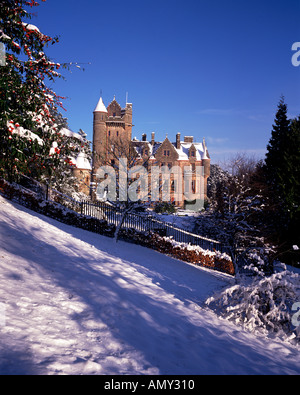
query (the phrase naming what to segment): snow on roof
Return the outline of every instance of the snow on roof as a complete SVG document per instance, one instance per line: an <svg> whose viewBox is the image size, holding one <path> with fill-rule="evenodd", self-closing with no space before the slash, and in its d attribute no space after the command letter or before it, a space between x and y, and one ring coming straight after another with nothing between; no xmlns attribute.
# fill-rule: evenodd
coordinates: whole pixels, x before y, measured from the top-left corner
<svg viewBox="0 0 300 395"><path fill-rule="evenodd" d="M84 152L80 152L76 159L72 159L72 161L76 166L78 169L85 170L92 170L91 165Z"/></svg>
<svg viewBox="0 0 300 395"><path fill-rule="evenodd" d="M100 99L94 111L95 112L103 112L107 113L107 110L103 102L102 97L100 97Z"/></svg>
<svg viewBox="0 0 300 395"><path fill-rule="evenodd" d="M140 141L136 139L137 140L132 140L134 143L133 147L140 158L143 156L143 153L145 149L148 150L148 154L150 155L150 159L151 157L153 152L153 148L151 144L149 142L145 141Z"/></svg>
<svg viewBox="0 0 300 395"><path fill-rule="evenodd" d="M190 143L184 142L180 142L180 149L176 148L176 143L173 143L173 145L178 154L179 155L178 160L188 160L189 158L189 153L192 146L195 148L196 152L196 160L210 159L208 158L206 147L204 147L203 143L199 143L189 142Z"/></svg>
<svg viewBox="0 0 300 395"><path fill-rule="evenodd" d="M180 150L176 148L176 144L174 143L175 148L179 155L179 160L188 160L189 158L189 152L191 147L194 146L196 150L196 159L198 160L207 159L203 157L205 156L205 150L202 143L191 143L181 142Z"/></svg>
<svg viewBox="0 0 300 395"><path fill-rule="evenodd" d="M189 154L191 146L195 147L196 153L196 160L210 159L207 150L206 146L202 143L186 142L181 142L179 150L176 147L176 143L171 143L178 154L178 160L189 160L190 157ZM142 150L147 146L149 150L149 158L154 159L157 151L159 147L164 143L162 142L155 142L153 146L149 141L139 141L135 138L133 139L135 151L141 156L142 154Z"/></svg>

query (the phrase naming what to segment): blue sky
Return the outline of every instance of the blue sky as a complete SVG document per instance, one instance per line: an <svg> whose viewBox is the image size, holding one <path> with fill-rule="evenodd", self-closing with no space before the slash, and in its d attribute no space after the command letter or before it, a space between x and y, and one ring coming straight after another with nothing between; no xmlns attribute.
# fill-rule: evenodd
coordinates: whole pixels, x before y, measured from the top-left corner
<svg viewBox="0 0 300 395"><path fill-rule="evenodd" d="M126 96L128 91L128 101L133 103L133 136L141 138L142 133L156 132L157 140L163 140L167 134L172 141L178 131L185 135L193 135L198 142L205 136L213 164L222 161L237 152L246 152L263 158L270 134L280 96L284 94L290 117L300 115L300 68L292 65L292 44L300 41L300 0L254 0L250 1L234 0L150 0L116 0L112 1L92 0L85 1L69 0L48 0L33 11L37 13L31 21L45 34L60 36L60 42L45 51L54 61L85 63L83 71L73 66L71 72L65 71L66 81L61 80L52 85L56 93L69 98L64 103L70 128L75 132L82 128L92 141L92 113L99 99L101 89L104 102L107 106L113 99L114 95L121 106L125 106Z"/></svg>

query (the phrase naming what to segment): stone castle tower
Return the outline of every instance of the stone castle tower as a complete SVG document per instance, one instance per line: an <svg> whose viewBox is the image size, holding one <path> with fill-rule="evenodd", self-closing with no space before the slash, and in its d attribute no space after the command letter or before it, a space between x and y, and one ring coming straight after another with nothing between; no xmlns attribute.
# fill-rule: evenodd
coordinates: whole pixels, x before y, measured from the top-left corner
<svg viewBox="0 0 300 395"><path fill-rule="evenodd" d="M106 108L101 97L93 113L93 175L96 175L98 169L103 163L108 164L110 160L111 145L116 141L128 142L128 145L132 138L132 103L126 103L126 107L122 109L118 102L114 99Z"/></svg>

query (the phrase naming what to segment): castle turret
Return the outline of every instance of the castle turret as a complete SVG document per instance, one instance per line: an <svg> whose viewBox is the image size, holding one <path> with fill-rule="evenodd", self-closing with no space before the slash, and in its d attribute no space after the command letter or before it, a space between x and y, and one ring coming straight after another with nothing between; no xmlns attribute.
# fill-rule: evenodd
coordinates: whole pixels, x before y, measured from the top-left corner
<svg viewBox="0 0 300 395"><path fill-rule="evenodd" d="M126 130L128 140L131 141L132 137L132 103L126 103L125 111L124 115L125 127L125 132Z"/></svg>
<svg viewBox="0 0 300 395"><path fill-rule="evenodd" d="M102 162L106 159L107 151L107 131L106 127L107 115L107 110L103 102L102 97L101 97L94 111L93 126L93 172L95 173L99 167Z"/></svg>
<svg viewBox="0 0 300 395"><path fill-rule="evenodd" d="M91 165L84 152L81 151L78 155L76 159L74 161L76 166L73 170L73 175L78 178L78 183L79 191L84 193L87 195L91 194L90 193L91 171Z"/></svg>

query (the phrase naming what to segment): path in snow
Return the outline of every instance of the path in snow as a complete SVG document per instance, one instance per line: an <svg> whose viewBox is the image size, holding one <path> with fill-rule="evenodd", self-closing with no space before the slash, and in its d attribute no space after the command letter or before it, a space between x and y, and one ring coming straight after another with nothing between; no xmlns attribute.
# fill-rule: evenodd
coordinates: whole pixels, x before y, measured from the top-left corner
<svg viewBox="0 0 300 395"><path fill-rule="evenodd" d="M195 267L142 247L121 242L115 244L111 239L65 225L27 210L0 197L0 306L5 313L5 320L0 320L0 374L228 374L283 374L300 373L300 354L292 345L256 337L219 318L212 312L200 307L205 299L215 291L227 285L232 281L229 276Z"/></svg>

